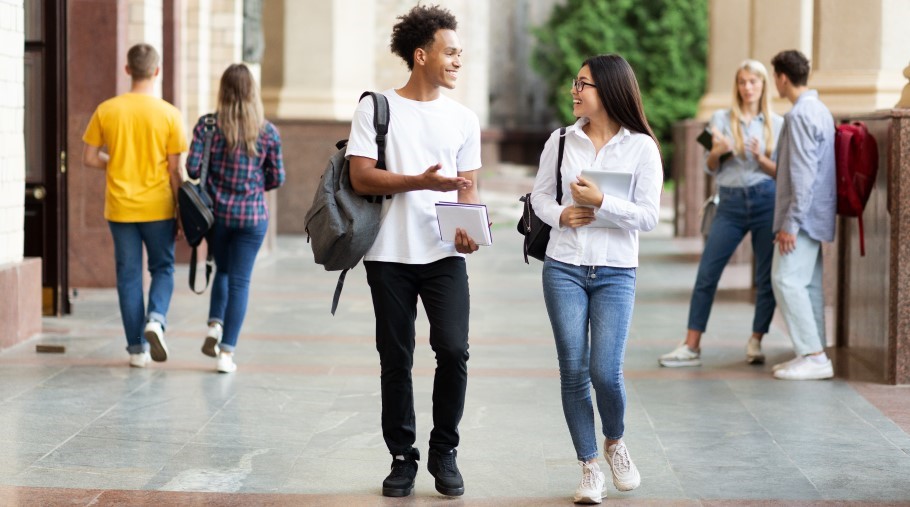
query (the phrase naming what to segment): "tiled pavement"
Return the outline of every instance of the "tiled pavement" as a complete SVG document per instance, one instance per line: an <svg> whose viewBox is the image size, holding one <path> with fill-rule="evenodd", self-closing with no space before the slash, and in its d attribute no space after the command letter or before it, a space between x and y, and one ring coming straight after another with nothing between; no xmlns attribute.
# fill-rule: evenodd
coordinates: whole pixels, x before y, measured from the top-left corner
<svg viewBox="0 0 910 507"><path fill-rule="evenodd" d="M362 267L350 272L337 315L328 314L336 277L313 264L304 237L280 237L278 251L257 263L248 318L237 351L238 373L216 375L213 361L200 353L208 300L187 290L185 266L178 270L168 338L172 359L144 370L128 368L114 290L79 290L72 317L45 319L43 335L0 354L0 505L569 505L580 473L561 411L555 351L541 295L540 263L523 264L514 224L514 194L484 194L495 211L494 247L483 249L468 260L472 299L470 379L458 460L466 481L466 495L458 500L439 497L422 460L415 495L406 499L382 499L379 486L390 464L379 429L378 361L372 338L372 309ZM640 489L622 494L610 488L606 505L910 505L910 388L871 385L841 380L799 383L772 380L769 365L790 358L789 341L777 321L765 344L770 363L760 368L743 363L751 316L746 267L728 269L704 342L704 367L678 370L660 369L655 359L682 339L699 242L671 239L668 224L656 231L643 235L636 307L626 361L628 400L626 441L643 477ZM414 367L419 447L425 456L430 420L430 395L434 361L426 341L427 329L424 317L418 317L418 351ZM36 354L36 343L65 344L65 354Z"/></svg>

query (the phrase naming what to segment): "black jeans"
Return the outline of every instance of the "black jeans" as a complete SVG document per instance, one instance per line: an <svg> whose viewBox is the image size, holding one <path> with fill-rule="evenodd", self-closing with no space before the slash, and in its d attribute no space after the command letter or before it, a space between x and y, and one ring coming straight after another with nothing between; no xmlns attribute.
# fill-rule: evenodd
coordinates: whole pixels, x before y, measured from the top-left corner
<svg viewBox="0 0 910 507"><path fill-rule="evenodd" d="M371 291L376 321L376 344L381 363L382 427L385 442L392 455L410 454L416 439L413 390L411 374L415 344L415 325L418 295L422 301L430 324L429 341L437 362L433 391L433 428L430 435L430 447L444 453L456 448L459 442L458 425L463 414L467 382L469 293L465 259L460 257L449 257L432 263L416 265L373 261L364 262Z"/></svg>

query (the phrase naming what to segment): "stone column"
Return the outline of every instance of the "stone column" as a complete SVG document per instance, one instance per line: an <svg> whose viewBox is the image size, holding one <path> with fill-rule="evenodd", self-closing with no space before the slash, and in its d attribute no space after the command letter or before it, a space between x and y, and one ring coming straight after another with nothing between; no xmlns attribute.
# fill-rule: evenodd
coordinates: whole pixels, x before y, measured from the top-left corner
<svg viewBox="0 0 910 507"><path fill-rule="evenodd" d="M171 71L163 65L164 48L163 29L163 0L128 0L128 20L126 38L126 49L138 43L145 43L154 47L162 58L161 65L161 73L155 83L155 93L157 97L162 97L162 85L164 74Z"/></svg>

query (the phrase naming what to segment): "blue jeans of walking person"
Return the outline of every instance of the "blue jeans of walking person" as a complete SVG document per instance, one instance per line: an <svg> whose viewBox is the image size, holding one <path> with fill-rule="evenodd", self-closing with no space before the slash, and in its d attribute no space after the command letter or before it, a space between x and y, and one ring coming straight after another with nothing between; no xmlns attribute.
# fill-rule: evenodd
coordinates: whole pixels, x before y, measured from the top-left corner
<svg viewBox="0 0 910 507"><path fill-rule="evenodd" d="M114 243L117 287L121 316L128 344L127 351L131 354L138 354L149 350L149 346L143 335L143 330L146 323L151 320L161 323L162 328L166 328L166 317L174 287L174 251L176 224L174 219L157 221L124 223L108 221ZM148 270L151 276L147 309L143 291L143 243L148 257Z"/></svg>
<svg viewBox="0 0 910 507"><path fill-rule="evenodd" d="M265 237L268 227L268 220L263 220L257 225L246 228L230 228L217 221L211 231L208 243L213 252L216 265L216 272L212 285L208 323L220 323L224 329L219 348L225 352L233 352L236 346L247 308L251 277L256 257Z"/></svg>
<svg viewBox="0 0 910 507"><path fill-rule="evenodd" d="M689 308L688 329L705 332L720 277L729 260L747 233L751 233L752 250L755 256L755 280L757 288L754 318L752 326L752 332L764 334L768 332L775 307L775 301L771 283L771 268L774 247L772 229L775 200L775 181L769 180L746 188L720 187L720 201L701 258Z"/></svg>
<svg viewBox="0 0 910 507"><path fill-rule="evenodd" d="M598 450L591 392L593 386L603 434L609 440L620 439L624 433L624 416L626 397L622 367L634 303L636 268L618 268L603 266L574 266L546 257L543 269L543 284L545 303L553 331L558 355L563 410L579 461L587 461L598 456Z"/></svg>

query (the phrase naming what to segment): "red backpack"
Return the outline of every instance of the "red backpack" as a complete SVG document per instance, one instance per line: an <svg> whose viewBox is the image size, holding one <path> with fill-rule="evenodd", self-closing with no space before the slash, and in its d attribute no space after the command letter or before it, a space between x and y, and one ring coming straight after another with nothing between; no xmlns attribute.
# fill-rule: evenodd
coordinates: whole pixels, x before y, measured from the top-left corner
<svg viewBox="0 0 910 507"><path fill-rule="evenodd" d="M876 140L868 131L864 122L854 121L849 123L842 123L836 127L835 150L837 185L837 213L842 216L858 217L860 248L861 256L865 255L862 214L874 186L878 165L878 153Z"/></svg>

